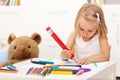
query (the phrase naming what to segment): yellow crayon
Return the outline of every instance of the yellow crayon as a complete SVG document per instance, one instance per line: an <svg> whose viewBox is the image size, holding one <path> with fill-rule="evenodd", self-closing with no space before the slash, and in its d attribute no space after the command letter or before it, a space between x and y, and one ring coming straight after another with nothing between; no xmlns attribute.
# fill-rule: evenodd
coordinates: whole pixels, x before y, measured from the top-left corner
<svg viewBox="0 0 120 80"><path fill-rule="evenodd" d="M72 71L62 70L52 70L52 72L50 73L55 74L59 74L68 75L72 75L74 73Z"/></svg>

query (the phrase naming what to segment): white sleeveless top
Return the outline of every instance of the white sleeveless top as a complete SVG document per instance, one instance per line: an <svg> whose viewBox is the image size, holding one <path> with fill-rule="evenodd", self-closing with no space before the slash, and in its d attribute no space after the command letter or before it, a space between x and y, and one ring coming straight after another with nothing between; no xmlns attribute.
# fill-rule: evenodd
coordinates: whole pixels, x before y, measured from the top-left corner
<svg viewBox="0 0 120 80"><path fill-rule="evenodd" d="M96 54L100 53L100 49L99 40L99 35L98 34L94 36L90 41L86 42L83 41L82 37L78 38L76 38L75 47L75 57L78 61L78 59L82 59L82 58L90 56Z"/></svg>

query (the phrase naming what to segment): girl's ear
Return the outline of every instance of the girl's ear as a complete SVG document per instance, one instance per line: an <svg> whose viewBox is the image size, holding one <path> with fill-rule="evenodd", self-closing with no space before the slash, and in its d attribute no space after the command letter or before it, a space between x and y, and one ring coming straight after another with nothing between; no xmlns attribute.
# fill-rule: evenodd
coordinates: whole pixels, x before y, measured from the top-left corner
<svg viewBox="0 0 120 80"><path fill-rule="evenodd" d="M35 33L34 32L31 36L31 39L35 40L37 43L38 45L40 43L42 39L40 35L41 34Z"/></svg>
<svg viewBox="0 0 120 80"><path fill-rule="evenodd" d="M11 33L9 36L8 41L9 44L17 37L13 34L15 33Z"/></svg>

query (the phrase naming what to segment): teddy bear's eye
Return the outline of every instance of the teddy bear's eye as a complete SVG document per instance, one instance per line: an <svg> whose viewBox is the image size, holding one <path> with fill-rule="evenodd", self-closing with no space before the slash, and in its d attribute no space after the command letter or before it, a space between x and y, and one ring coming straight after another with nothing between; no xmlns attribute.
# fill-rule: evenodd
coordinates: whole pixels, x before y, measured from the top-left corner
<svg viewBox="0 0 120 80"><path fill-rule="evenodd" d="M14 49L18 48L16 47L18 46L14 46Z"/></svg>
<svg viewBox="0 0 120 80"><path fill-rule="evenodd" d="M29 45L26 47L31 48L31 46Z"/></svg>

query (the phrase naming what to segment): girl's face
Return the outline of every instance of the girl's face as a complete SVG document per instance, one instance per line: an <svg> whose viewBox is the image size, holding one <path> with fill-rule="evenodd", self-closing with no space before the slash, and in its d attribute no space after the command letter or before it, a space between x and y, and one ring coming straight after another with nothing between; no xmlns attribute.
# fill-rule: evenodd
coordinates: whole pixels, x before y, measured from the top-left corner
<svg viewBox="0 0 120 80"><path fill-rule="evenodd" d="M82 37L85 42L88 41L96 34L97 30L98 26L97 28L98 25L94 22L85 20L86 19L82 18L79 20L79 25L80 33Z"/></svg>

